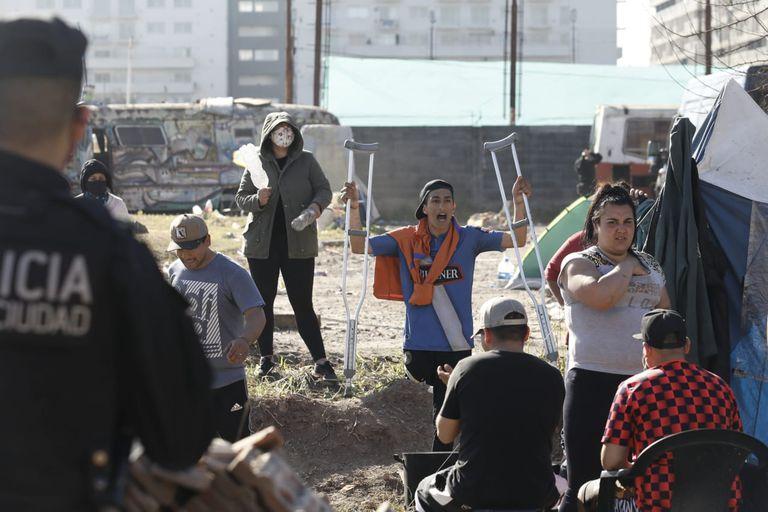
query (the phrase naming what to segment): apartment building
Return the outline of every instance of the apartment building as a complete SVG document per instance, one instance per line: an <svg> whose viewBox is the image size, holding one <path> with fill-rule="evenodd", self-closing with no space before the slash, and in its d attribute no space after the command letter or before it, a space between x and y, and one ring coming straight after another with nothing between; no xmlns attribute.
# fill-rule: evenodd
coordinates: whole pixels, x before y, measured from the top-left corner
<svg viewBox="0 0 768 512"><path fill-rule="evenodd" d="M723 2L711 2L713 67L718 68L768 61L768 11L768 0L755 0L727 5ZM673 64L683 64L703 67L705 60L704 44L705 14L704 2L700 0L651 0L652 15L655 18L651 32L652 63Z"/></svg>
<svg viewBox="0 0 768 512"><path fill-rule="evenodd" d="M280 100L285 99L285 58L287 23L286 0L228 0L228 55L229 63L228 78L229 82L228 95L236 97L253 97Z"/></svg>
<svg viewBox="0 0 768 512"><path fill-rule="evenodd" d="M89 40L86 62L87 68L88 93L95 101L110 102L161 102L192 101L201 97L227 95L227 11L217 0L0 0L0 11L5 15L19 15L28 14L40 16L56 15L85 32Z"/></svg>
<svg viewBox="0 0 768 512"><path fill-rule="evenodd" d="M346 0L342 2L325 0L325 29L329 31L328 43L330 54L362 57L459 60L499 60L504 54L508 0ZM616 42L616 0L529 0L519 2L518 22L522 30L519 38L524 61L565 62L615 64L618 57ZM293 0L296 44L296 88L299 101L311 101L315 23L315 0Z"/></svg>

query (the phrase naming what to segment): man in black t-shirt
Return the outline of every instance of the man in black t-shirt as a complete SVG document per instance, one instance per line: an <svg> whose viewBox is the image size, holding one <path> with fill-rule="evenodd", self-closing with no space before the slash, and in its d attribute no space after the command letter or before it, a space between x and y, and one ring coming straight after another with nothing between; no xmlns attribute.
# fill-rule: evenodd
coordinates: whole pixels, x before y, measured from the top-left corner
<svg viewBox="0 0 768 512"><path fill-rule="evenodd" d="M524 307L517 301L505 297L488 300L481 308L482 327L478 332L485 352L460 361L454 370L448 366L437 368L438 377L447 382L447 393L436 423L438 436L443 443L451 443L459 436L459 457L454 466L427 477L420 483L416 495L416 510L420 512L459 511L464 506L475 508L510 508L539 509L552 505L558 497L550 459L552 437L559 423L565 391L562 377L557 369L534 356L524 353L524 344L530 333Z"/></svg>

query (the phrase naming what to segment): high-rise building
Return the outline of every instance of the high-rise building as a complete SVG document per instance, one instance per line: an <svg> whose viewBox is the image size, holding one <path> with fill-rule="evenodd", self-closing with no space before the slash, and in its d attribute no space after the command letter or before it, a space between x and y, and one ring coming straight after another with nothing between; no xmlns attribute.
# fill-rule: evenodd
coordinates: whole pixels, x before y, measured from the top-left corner
<svg viewBox="0 0 768 512"><path fill-rule="evenodd" d="M88 91L95 101L119 103L191 101L203 97L227 95L227 13L218 0L0 0L0 11L5 15L29 15L44 16L55 15L84 31L88 37L89 43L86 59Z"/></svg>
<svg viewBox="0 0 768 512"><path fill-rule="evenodd" d="M481 60L497 60L503 58L505 43L509 35L507 28L509 0L349 0L339 1L326 0L324 29L329 31L329 52L333 55L386 58ZM518 1L519 44L523 59L531 61L615 64L618 56L616 41L616 0L548 0L522 1ZM293 0L296 46L296 94L299 102L311 102L314 63L315 17L316 0Z"/></svg>
<svg viewBox="0 0 768 512"><path fill-rule="evenodd" d="M287 19L286 0L227 0L229 12L228 35L229 80L228 95L236 97L254 97L278 100L285 100L285 62Z"/></svg>
<svg viewBox="0 0 768 512"><path fill-rule="evenodd" d="M711 35L712 61L713 69L755 63L765 63L768 59L768 0L739 1L727 6L727 2L711 2ZM650 0L654 20L651 33L652 63L673 64L684 64L703 68L705 61L705 2L698 0Z"/></svg>

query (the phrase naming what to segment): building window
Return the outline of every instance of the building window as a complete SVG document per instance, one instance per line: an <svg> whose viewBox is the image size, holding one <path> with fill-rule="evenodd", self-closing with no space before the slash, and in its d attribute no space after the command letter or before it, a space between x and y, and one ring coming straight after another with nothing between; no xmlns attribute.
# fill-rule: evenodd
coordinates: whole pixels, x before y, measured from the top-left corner
<svg viewBox="0 0 768 512"><path fill-rule="evenodd" d="M532 26L540 27L548 25L548 5L531 5L529 8L530 17L530 21Z"/></svg>
<svg viewBox="0 0 768 512"><path fill-rule="evenodd" d="M176 72L175 71L173 80L174 82L178 82L187 83L192 81L191 72L187 71L182 71L180 72Z"/></svg>
<svg viewBox="0 0 768 512"><path fill-rule="evenodd" d="M78 9L82 8L82 4L81 0L64 0L63 5L64 9Z"/></svg>
<svg viewBox="0 0 768 512"><path fill-rule="evenodd" d="M275 27L271 26L238 26L238 37L273 37L277 35L277 31Z"/></svg>
<svg viewBox="0 0 768 512"><path fill-rule="evenodd" d="M279 3L276 1L253 1L253 12L279 12Z"/></svg>
<svg viewBox="0 0 768 512"><path fill-rule="evenodd" d="M192 31L192 23L188 22L178 22L174 24L174 33L179 34L190 34Z"/></svg>
<svg viewBox="0 0 768 512"><path fill-rule="evenodd" d="M119 0L118 7L118 11L120 16L135 16L135 0Z"/></svg>
<svg viewBox="0 0 768 512"><path fill-rule="evenodd" d="M161 126L151 126L116 126L115 131L119 143L124 146L166 146L166 140L165 135Z"/></svg>
<svg viewBox="0 0 768 512"><path fill-rule="evenodd" d="M348 41L350 46L361 46L365 45L369 43L368 37L366 33L350 33L348 36Z"/></svg>
<svg viewBox="0 0 768 512"><path fill-rule="evenodd" d="M454 31L450 31L448 32L444 32L439 35L439 40L441 45L450 46L455 46L461 44L461 37L459 33Z"/></svg>
<svg viewBox="0 0 768 512"><path fill-rule="evenodd" d="M161 22L151 22L147 24L147 34L164 34L165 24Z"/></svg>
<svg viewBox="0 0 768 512"><path fill-rule="evenodd" d="M481 26L485 27L490 25L490 10L489 6L483 5L477 6L472 6L470 10L470 17L472 25L477 26Z"/></svg>
<svg viewBox="0 0 768 512"><path fill-rule="evenodd" d="M147 0L147 7L150 8L161 8L165 7L165 0Z"/></svg>
<svg viewBox="0 0 768 512"><path fill-rule="evenodd" d="M94 76L94 81L97 83L107 83L111 82L111 77L109 73L95 73Z"/></svg>
<svg viewBox="0 0 768 512"><path fill-rule="evenodd" d="M51 9L55 7L55 3L54 0L36 0L36 7L42 9Z"/></svg>
<svg viewBox="0 0 768 512"><path fill-rule="evenodd" d="M238 77L238 86L273 86L278 85L278 81L276 77L271 75L244 75Z"/></svg>
<svg viewBox="0 0 768 512"><path fill-rule="evenodd" d="M273 49L240 49L238 52L238 60L243 61L279 61L279 50Z"/></svg>
<svg viewBox="0 0 768 512"><path fill-rule="evenodd" d="M109 58L111 54L110 55L110 50L105 49L101 49L99 50L94 50L93 54L95 58Z"/></svg>
<svg viewBox="0 0 768 512"><path fill-rule="evenodd" d="M253 60L258 61L279 61L279 50L275 49L266 49L264 50L254 50Z"/></svg>
<svg viewBox="0 0 768 512"><path fill-rule="evenodd" d="M666 141L668 137L671 121L668 119L628 118L625 123L625 134L623 148L623 153L643 158L646 156L647 152L648 141Z"/></svg>
<svg viewBox="0 0 768 512"><path fill-rule="evenodd" d="M460 21L460 6L454 5L450 5L448 6L442 6L440 9L440 16L439 20L441 25L450 26L458 26Z"/></svg>
<svg viewBox="0 0 768 512"><path fill-rule="evenodd" d="M192 7L192 0L174 0L174 7L181 8L188 8Z"/></svg>
<svg viewBox="0 0 768 512"><path fill-rule="evenodd" d="M248 12L253 12L254 10L253 1L239 1L238 4L238 11L241 12L247 13Z"/></svg>
<svg viewBox="0 0 768 512"><path fill-rule="evenodd" d="M429 11L427 7L415 6L417 7L409 7L409 18L412 20L424 20L428 18Z"/></svg>
<svg viewBox="0 0 768 512"><path fill-rule="evenodd" d="M393 46L399 44L399 39L396 34L377 34L375 37L375 44L382 46Z"/></svg>

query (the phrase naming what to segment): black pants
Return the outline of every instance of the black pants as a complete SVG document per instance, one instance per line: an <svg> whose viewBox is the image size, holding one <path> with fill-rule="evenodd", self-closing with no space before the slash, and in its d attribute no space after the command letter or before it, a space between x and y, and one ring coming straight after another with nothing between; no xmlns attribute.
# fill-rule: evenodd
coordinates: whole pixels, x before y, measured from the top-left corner
<svg viewBox="0 0 768 512"><path fill-rule="evenodd" d="M404 350L406 371L413 380L423 382L432 387L433 401L433 421L435 420L442 407L446 392L446 385L437 377L437 367L447 363L454 368L460 360L471 355L471 350L454 352L410 350ZM452 451L454 445L442 443L435 434L433 441L433 451Z"/></svg>
<svg viewBox="0 0 768 512"><path fill-rule="evenodd" d="M430 492L431 490L440 491L444 491L446 487L446 481L448 474L452 468L450 467L429 476L425 477L420 483L415 494L415 508L417 512L460 512L462 509L462 505L451 498L447 503L441 504Z"/></svg>
<svg viewBox="0 0 768 512"><path fill-rule="evenodd" d="M278 276L282 273L289 301L294 311L299 334L309 350L314 361L325 358L326 354L318 320L312 305L315 258L294 259L288 258L287 247L283 251L280 247L270 251L269 259L247 259L251 275L265 302L264 311L266 319L266 324L258 341L261 356L274 355L273 345L274 315L273 306L277 292Z"/></svg>
<svg viewBox="0 0 768 512"><path fill-rule="evenodd" d="M244 379L231 384L212 390L214 405L214 423L218 436L228 441L233 442L250 435L249 418L245 415L249 409L246 383Z"/></svg>
<svg viewBox="0 0 768 512"><path fill-rule="evenodd" d="M577 512L577 495L581 486L589 480L599 478L602 468L600 460L601 440L612 402L618 385L629 376L573 368L568 371L566 378L566 393L563 413L565 448L568 476L568 488L559 509L560 512Z"/></svg>

